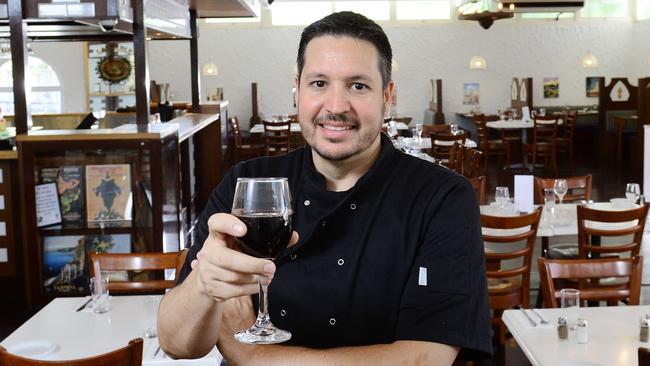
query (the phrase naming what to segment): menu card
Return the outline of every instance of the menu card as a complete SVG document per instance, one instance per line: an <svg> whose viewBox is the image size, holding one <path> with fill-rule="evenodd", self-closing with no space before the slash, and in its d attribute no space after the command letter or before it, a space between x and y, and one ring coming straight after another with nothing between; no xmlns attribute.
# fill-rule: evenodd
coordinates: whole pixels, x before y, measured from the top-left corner
<svg viewBox="0 0 650 366"><path fill-rule="evenodd" d="M37 226L40 227L60 223L61 221L61 216L56 183L51 183L35 185L36 210Z"/></svg>
<svg viewBox="0 0 650 366"><path fill-rule="evenodd" d="M534 211L534 176L530 175L515 175L514 180L514 191L515 207L516 211L529 213Z"/></svg>

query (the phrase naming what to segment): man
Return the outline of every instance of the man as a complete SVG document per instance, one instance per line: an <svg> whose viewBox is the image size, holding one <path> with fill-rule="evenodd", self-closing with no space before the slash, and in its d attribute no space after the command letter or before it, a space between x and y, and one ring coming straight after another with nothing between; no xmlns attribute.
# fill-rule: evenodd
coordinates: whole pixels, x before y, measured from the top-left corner
<svg viewBox="0 0 650 366"><path fill-rule="evenodd" d="M461 349L463 353L490 353L489 315L482 243L477 202L472 186L463 178L443 168L397 151L380 130L395 88L390 76L392 53L388 39L379 26L361 15L344 12L330 15L304 29L299 48L296 86L299 120L307 146L281 157L255 159L235 166L217 187L200 219L197 236L179 280L183 282L165 296L161 304L158 323L161 347L175 357L195 357L205 355L215 344L231 365L450 365ZM247 256L237 251L234 237L244 236L245 228L236 217L229 215L236 177L288 177L293 201L295 234L288 249L274 262ZM251 295L258 293L256 275L274 277L269 289L269 312L275 325L292 333L290 342L278 345L243 345L234 340L233 332L248 328L255 319Z"/></svg>

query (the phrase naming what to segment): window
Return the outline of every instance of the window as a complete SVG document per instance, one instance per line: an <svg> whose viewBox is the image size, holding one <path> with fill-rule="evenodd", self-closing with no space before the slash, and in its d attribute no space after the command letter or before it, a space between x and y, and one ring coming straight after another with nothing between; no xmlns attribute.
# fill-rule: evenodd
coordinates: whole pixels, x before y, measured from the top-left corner
<svg viewBox="0 0 650 366"><path fill-rule="evenodd" d="M312 1L306 2L302 1L298 2L286 1L288 2L274 2L271 8L272 12L272 25L308 25L332 13L332 1Z"/></svg>
<svg viewBox="0 0 650 366"><path fill-rule="evenodd" d="M396 20L441 20L450 19L451 13L451 8L450 1L446 0L404 0L404 1L395 1L396 9Z"/></svg>
<svg viewBox="0 0 650 366"><path fill-rule="evenodd" d="M630 0L585 0L585 4L582 10L579 11L581 17L609 18L614 17L630 17L630 5L629 7Z"/></svg>
<svg viewBox="0 0 650 366"><path fill-rule="evenodd" d="M342 11L351 11L362 14L367 17L376 21L386 21L390 19L390 1L336 1L334 10L337 12Z"/></svg>
<svg viewBox="0 0 650 366"><path fill-rule="evenodd" d="M637 18L638 20L649 19L650 17L650 1L647 1L637 0Z"/></svg>
<svg viewBox="0 0 650 366"><path fill-rule="evenodd" d="M31 114L62 113L62 95L60 82L58 76L51 66L37 57L29 56L28 61L29 69L26 76L29 80L31 86L30 101ZM12 64L10 59L4 62L0 67L0 107L4 114L14 114L13 91Z"/></svg>

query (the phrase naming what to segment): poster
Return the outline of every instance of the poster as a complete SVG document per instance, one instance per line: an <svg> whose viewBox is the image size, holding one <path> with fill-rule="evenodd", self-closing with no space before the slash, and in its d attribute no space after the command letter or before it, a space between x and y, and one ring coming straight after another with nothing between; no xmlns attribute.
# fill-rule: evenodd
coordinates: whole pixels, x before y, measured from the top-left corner
<svg viewBox="0 0 650 366"><path fill-rule="evenodd" d="M463 98L463 105L479 105L479 83L463 83L463 90L464 93Z"/></svg>
<svg viewBox="0 0 650 366"><path fill-rule="evenodd" d="M87 211L87 221L111 221L132 220L132 206L133 208L130 168L130 164L115 164L111 165L90 165L86 166L86 189Z"/></svg>
<svg viewBox="0 0 650 366"><path fill-rule="evenodd" d="M586 97L598 97L599 95L599 88L598 77L586 77Z"/></svg>
<svg viewBox="0 0 650 366"><path fill-rule="evenodd" d="M544 98L559 98L559 77L550 77L546 78L543 78L543 92Z"/></svg>

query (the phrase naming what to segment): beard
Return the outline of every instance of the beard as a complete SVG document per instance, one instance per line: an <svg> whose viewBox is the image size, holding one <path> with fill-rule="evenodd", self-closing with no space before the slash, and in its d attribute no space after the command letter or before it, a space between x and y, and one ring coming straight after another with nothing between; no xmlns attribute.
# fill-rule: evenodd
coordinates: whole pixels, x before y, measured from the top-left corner
<svg viewBox="0 0 650 366"><path fill-rule="evenodd" d="M366 150L379 135L380 127L368 129L364 132L361 132L359 119L355 117L347 114L335 114L329 113L322 116L316 117L313 122L313 131L309 136L305 134L303 136L314 152L326 160L335 162L344 161L357 155ZM328 143L333 144L339 143L349 145L344 147L331 149L322 146L316 136L319 125L326 121L333 121L342 122L351 125L357 132L355 141L350 142L346 142L336 139L327 139L327 142L322 141L324 145Z"/></svg>

